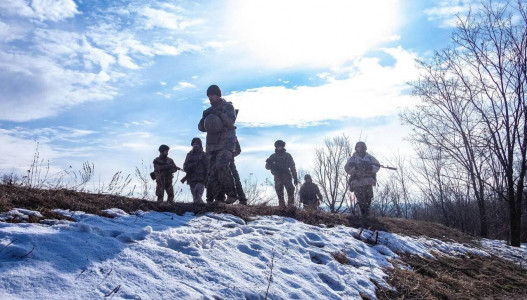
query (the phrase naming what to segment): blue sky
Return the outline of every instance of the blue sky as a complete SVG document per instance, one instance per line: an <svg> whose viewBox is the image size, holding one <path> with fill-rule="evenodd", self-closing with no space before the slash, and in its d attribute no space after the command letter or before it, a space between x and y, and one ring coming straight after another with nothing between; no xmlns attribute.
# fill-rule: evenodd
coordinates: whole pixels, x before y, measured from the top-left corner
<svg viewBox="0 0 527 300"><path fill-rule="evenodd" d="M205 137L196 129L202 110L208 106L205 91L210 84L219 84L225 98L240 110L237 125L243 153L236 159L243 178L253 173L261 180L270 175L264 168L265 158L273 152L273 141L284 139L299 168L311 169L315 148L322 145L325 139L345 134L355 142L361 137L367 142L369 150L385 161L395 152L410 153L411 146L404 139L410 130L400 125L397 112L418 102L410 96L407 82L417 78L415 59L427 59L433 52L447 46L456 13L468 11L472 1L441 0L437 1L397 0L350 1L146 1L2 0L0 7L0 170L6 172L28 170L38 141L41 159L49 160L53 171L67 168L80 169L84 161L93 162L99 177L107 181L117 171L133 174L135 167L151 163L161 142L171 146L170 156L181 166L193 136Z"/></svg>

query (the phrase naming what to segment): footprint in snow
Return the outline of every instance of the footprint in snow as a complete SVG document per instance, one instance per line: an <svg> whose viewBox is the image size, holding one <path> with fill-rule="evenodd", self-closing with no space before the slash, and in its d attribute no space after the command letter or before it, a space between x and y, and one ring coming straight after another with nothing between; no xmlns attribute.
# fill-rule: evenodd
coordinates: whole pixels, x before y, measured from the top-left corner
<svg viewBox="0 0 527 300"><path fill-rule="evenodd" d="M310 232L306 232L305 234L306 238L306 242L311 245L314 246L321 248L325 247L326 244L319 235Z"/></svg>
<svg viewBox="0 0 527 300"><path fill-rule="evenodd" d="M332 289L335 291L343 291L345 290L345 286L338 280L326 274L322 273L319 273L317 274L322 281Z"/></svg>

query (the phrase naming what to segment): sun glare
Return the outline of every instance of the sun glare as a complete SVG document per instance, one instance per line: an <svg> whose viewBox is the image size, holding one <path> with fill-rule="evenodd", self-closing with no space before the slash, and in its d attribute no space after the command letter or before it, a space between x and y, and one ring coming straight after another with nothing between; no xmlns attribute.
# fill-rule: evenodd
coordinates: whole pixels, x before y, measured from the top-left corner
<svg viewBox="0 0 527 300"><path fill-rule="evenodd" d="M235 39L240 47L249 51L268 65L276 67L289 67L299 65L306 65L320 67L333 66L354 58L385 41L391 40L396 35L400 17L398 0L348 1L328 1L292 0L288 1L268 0L264 1L238 0L230 3L227 13L229 38Z"/></svg>

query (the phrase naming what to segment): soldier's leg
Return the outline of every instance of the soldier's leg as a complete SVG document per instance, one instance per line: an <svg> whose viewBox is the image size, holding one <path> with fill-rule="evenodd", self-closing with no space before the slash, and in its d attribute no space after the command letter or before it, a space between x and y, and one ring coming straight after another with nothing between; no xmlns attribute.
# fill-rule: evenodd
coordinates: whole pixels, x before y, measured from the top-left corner
<svg viewBox="0 0 527 300"><path fill-rule="evenodd" d="M369 207L367 197L367 186L357 186L359 187L355 187L354 191L361 213L361 215L365 217L368 216L369 211Z"/></svg>
<svg viewBox="0 0 527 300"><path fill-rule="evenodd" d="M212 152L210 157L209 166L209 174L207 188L207 200L211 202L215 200L220 201L224 198L220 184L218 180L217 159L218 152Z"/></svg>
<svg viewBox="0 0 527 300"><path fill-rule="evenodd" d="M229 166L232 159L232 152L227 150L221 150L218 154L216 161L217 177L221 187L223 188L223 192L228 196L226 202L230 204L235 202L237 199L237 195L236 191L234 178L232 174Z"/></svg>
<svg viewBox="0 0 527 300"><path fill-rule="evenodd" d="M204 191L204 185L201 183L196 183L191 186L192 194L194 203L203 204L202 196Z"/></svg>
<svg viewBox="0 0 527 300"><path fill-rule="evenodd" d="M281 207L285 207L284 194L284 184L282 180L278 177L276 175L274 179L275 183L275 190L277 194L278 198L279 206Z"/></svg>
<svg viewBox="0 0 527 300"><path fill-rule="evenodd" d="M163 202L164 192L164 182L159 178L157 179L156 180L156 190L157 202Z"/></svg>
<svg viewBox="0 0 527 300"><path fill-rule="evenodd" d="M288 197L288 201L287 205L290 207L294 206L294 194L295 188L291 180L288 180L284 182Z"/></svg>
<svg viewBox="0 0 527 300"><path fill-rule="evenodd" d="M235 180L235 184L237 196L239 200L240 204L246 205L247 203L247 199L243 190L239 174L236 167L234 158L233 158L229 166L234 179Z"/></svg>
<svg viewBox="0 0 527 300"><path fill-rule="evenodd" d="M167 199L168 202L170 203L174 203L174 191L172 183L172 179L167 179L165 182L165 189L167 193L168 198Z"/></svg>

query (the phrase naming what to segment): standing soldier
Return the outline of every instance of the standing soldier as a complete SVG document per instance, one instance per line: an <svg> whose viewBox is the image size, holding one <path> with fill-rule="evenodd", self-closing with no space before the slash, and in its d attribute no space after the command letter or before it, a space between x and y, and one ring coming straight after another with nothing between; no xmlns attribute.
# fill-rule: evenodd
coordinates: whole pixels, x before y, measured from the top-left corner
<svg viewBox="0 0 527 300"><path fill-rule="evenodd" d="M351 157L350 157L345 166L345 170L350 176L350 191L354 192L361 211L362 216L367 217L369 214L369 210L373 196L373 185L376 185L376 174L380 168L380 165L376 158L365 152L367 149L365 142L360 141L355 144L355 151Z"/></svg>
<svg viewBox="0 0 527 300"><path fill-rule="evenodd" d="M300 202L303 203L305 209L312 210L317 210L322 199L322 196L318 187L315 183L313 183L310 175L306 174L304 177L305 183L301 187L299 193L300 198Z"/></svg>
<svg viewBox="0 0 527 300"><path fill-rule="evenodd" d="M173 175L179 169L171 158L168 157L169 147L163 144L159 148L160 155L154 159L153 163L154 167L154 171L156 182L156 190L157 202L163 202L164 192L166 191L168 198L168 203L174 203L174 192L172 183Z"/></svg>
<svg viewBox="0 0 527 300"><path fill-rule="evenodd" d="M190 188L194 203L202 204L204 203L202 198L207 179L208 173L208 167L209 161L208 157L204 151L203 151L201 138L196 137L191 140L192 149L187 155L184 164L183 168L186 173L185 179Z"/></svg>
<svg viewBox="0 0 527 300"><path fill-rule="evenodd" d="M216 85L211 85L207 90L207 95L209 99L211 106L204 111L201 119L198 125L199 130L207 133L206 138L206 151L210 158L209 165L209 175L207 188L211 189L212 196L218 201L222 193L227 195L226 203L231 204L237 201L237 196L234 179L230 169L230 164L233 158L233 154L236 146L235 123L236 116L234 108L232 104L221 97L221 89Z"/></svg>
<svg viewBox="0 0 527 300"><path fill-rule="evenodd" d="M297 174L294 161L291 154L287 153L285 148L285 142L281 140L277 140L274 144L275 148L275 153L270 156L266 161L266 169L271 171L274 176L275 188L279 201L279 207L285 207L284 194L284 187L286 188L288 199L287 205L290 207L294 207L294 195L295 187L298 183ZM292 180L295 182L293 186Z"/></svg>

